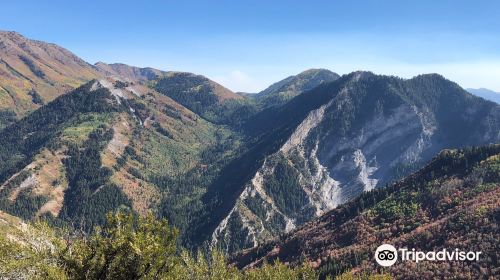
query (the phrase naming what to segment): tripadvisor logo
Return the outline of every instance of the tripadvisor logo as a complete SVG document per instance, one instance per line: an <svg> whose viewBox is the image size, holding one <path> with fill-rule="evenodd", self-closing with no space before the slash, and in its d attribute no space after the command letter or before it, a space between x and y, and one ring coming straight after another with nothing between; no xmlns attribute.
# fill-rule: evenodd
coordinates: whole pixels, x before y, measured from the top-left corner
<svg viewBox="0 0 500 280"><path fill-rule="evenodd" d="M424 260L431 261L478 261L479 257L482 252L464 251L457 249L450 251L446 249L443 249L439 251L427 251L429 252L417 251L414 249L410 250L406 248L397 249L393 246L389 244L383 244L377 248L374 256L377 263L382 266L386 267L394 265L398 259L398 256L401 261L412 261L417 263Z"/></svg>
<svg viewBox="0 0 500 280"><path fill-rule="evenodd" d="M397 261L397 251L395 247L391 245L387 244L383 244L378 247L375 253L375 259L379 265L384 266L386 267L391 266Z"/></svg>

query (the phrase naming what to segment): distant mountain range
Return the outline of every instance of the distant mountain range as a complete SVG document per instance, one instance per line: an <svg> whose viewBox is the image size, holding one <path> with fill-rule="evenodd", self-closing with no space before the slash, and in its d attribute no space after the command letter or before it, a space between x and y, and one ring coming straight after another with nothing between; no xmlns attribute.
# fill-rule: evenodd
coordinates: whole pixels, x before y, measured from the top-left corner
<svg viewBox="0 0 500 280"><path fill-rule="evenodd" d="M475 95L483 98L487 100L495 102L498 104L500 104L500 94L499 92L495 92L491 90L483 88L476 89L468 88L467 91Z"/></svg>
<svg viewBox="0 0 500 280"><path fill-rule="evenodd" d="M42 218L54 226L64 226L86 232L103 223L108 211L126 211L141 215L149 213L166 218L179 229L183 245L192 249L215 245L230 253L264 244L270 240L292 233L336 208L364 196L366 192L377 191L423 167L442 150L500 143L500 106L473 95L438 74L420 75L411 79L403 79L360 71L341 76L324 69L311 69L279 81L260 93L253 95L235 93L206 77L191 73L161 70L100 62L92 66L59 46L28 39L14 32L0 32L0 210L28 221ZM250 264L237 261L242 267Z"/></svg>

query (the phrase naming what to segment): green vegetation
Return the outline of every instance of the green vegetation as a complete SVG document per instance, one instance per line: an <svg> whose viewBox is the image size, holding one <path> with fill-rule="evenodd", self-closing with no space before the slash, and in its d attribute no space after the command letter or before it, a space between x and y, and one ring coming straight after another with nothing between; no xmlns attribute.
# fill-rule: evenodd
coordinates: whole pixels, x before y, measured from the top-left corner
<svg viewBox="0 0 500 280"><path fill-rule="evenodd" d="M3 183L33 161L43 148L63 159L63 166L54 166L65 178L58 178L56 182L67 182L68 188L64 193L64 202L57 218L48 213L42 216L55 225L68 225L87 232L104 222L105 213L119 209L130 211L133 197L126 197L119 182L112 181L112 175L124 168L134 178L145 181L154 187L153 199L158 199L161 204L157 209L147 209L168 218L184 232L191 224L195 213L204 212L204 205L201 198L220 171L238 152L241 140L237 133L223 126L215 125L202 119L186 123L186 118L178 108L166 108L177 113L174 119L156 118L160 112L155 111L154 100L138 99L121 100L121 104L104 88L90 92L91 82L47 104L14 125L0 132L0 158L6 163L0 166L0 177ZM18 177L0 191L0 209L27 219L32 219L43 204L48 201L49 196L39 196L28 191L20 192L15 201L9 200L9 196L30 174ZM127 122L132 134L123 154L118 157L113 168L104 167L101 156L113 135L111 127L122 113L129 111L129 107L134 110ZM151 128L140 127L137 118L143 122L149 118L151 122ZM122 88L127 84L115 83L115 87ZM106 163L114 163L108 158ZM51 184L55 189L59 184Z"/></svg>
<svg viewBox="0 0 500 280"><path fill-rule="evenodd" d="M20 55L19 57L28 67L32 73L36 76L41 79L43 79L45 78L45 74L39 67L35 62L28 57L23 55Z"/></svg>
<svg viewBox="0 0 500 280"><path fill-rule="evenodd" d="M65 192L64 199L64 203L60 217L64 221L70 222L75 226L85 231L89 231L96 225L102 224L104 221L105 214L112 210L120 208L131 208L131 201L124 195L120 188L109 182L112 171L108 168L102 167L100 153L105 146L113 136L113 131L100 128L91 133L88 139L81 148L76 145L69 146L68 151L68 158L64 160L69 184L69 189Z"/></svg>
<svg viewBox="0 0 500 280"><path fill-rule="evenodd" d="M118 106L113 104L108 90L104 89L97 90L89 94L90 87L92 83L88 84L58 98L46 106L44 106L39 109L20 121L0 131L0 160L3 164L0 167L0 181L4 181L29 163L35 154L57 136L66 122L81 113L100 112L111 112L121 110Z"/></svg>
<svg viewBox="0 0 500 280"><path fill-rule="evenodd" d="M115 80L114 86L115 88L120 89L125 88L129 86L129 83L127 82L125 82L118 80L116 82Z"/></svg>
<svg viewBox="0 0 500 280"><path fill-rule="evenodd" d="M497 227L499 216L498 203L500 175L500 144L492 145L455 150L445 150L435 157L426 167L400 181L388 186L365 193L353 200L338 207L294 232L287 234L276 240L239 254L234 257L236 264L241 267L266 258L275 258L285 262L298 265L305 260L320 262L318 272L321 277L336 276L340 279L352 279L351 276L366 279L372 274L380 271L380 267L373 261L373 253L378 245L385 243L401 247L413 248L424 251L457 248L469 251L480 251L489 256L472 263L464 262L458 271L445 262L430 262L420 263L417 271L411 262L399 262L386 271L396 278L450 279L467 275L474 279L495 278L498 274L495 244L500 236ZM279 251L279 255L269 253Z"/></svg>
<svg viewBox="0 0 500 280"><path fill-rule="evenodd" d="M58 254L60 249L64 244L60 238L56 236L54 230L45 224L39 223L32 227L23 228L14 217L7 217L0 212L1 215L0 220L6 220L8 226L0 227L0 274L3 279L46 279L61 280L68 279L67 275L64 270L60 267Z"/></svg>
<svg viewBox="0 0 500 280"><path fill-rule="evenodd" d="M195 75L188 73L176 73L160 79L156 82L156 90L170 97L187 108L200 115L203 116L215 105L219 103L219 100L217 96L213 91L213 89L209 83L209 80L201 76Z"/></svg>
<svg viewBox="0 0 500 280"><path fill-rule="evenodd" d="M254 117L256 125L255 134L259 135L267 130L287 127L300 112L300 108L307 105L311 106L314 99L326 99L322 105L331 102L318 125L314 127L301 145L306 151L304 158L309 159L313 149L321 164L331 171L331 176L340 182L343 199L355 197L363 192L363 188L359 187L356 177L358 171L347 167L343 164L344 159L351 157L354 151L348 148L358 145L363 152L365 148L369 150L367 158L377 162L377 170L373 177L379 179L377 188L403 177L417 170L428 160L430 155L438 152L441 147L462 147L468 143L477 143L486 134L477 131L489 131L496 136L495 122L478 120L488 114L495 120L498 116L498 107L476 100L454 84L437 75L430 75L408 80L359 72L347 75L332 83L317 87L309 93L298 96L282 107L263 112ZM392 127L383 132L378 132L377 127L384 127L383 123L379 122L381 118L397 115L396 119L403 119L413 114L411 107L418 108L420 116L424 121L424 129L436 129L435 135L414 162L409 163L393 164L403 154L414 149L411 145L418 139L419 128L414 132L405 124L400 127ZM404 216L411 220L401 231L410 231L420 225L418 211L425 197L413 197L410 191L402 202L388 199L377 208L376 215L379 223L388 224ZM283 182L283 189L286 189L285 202L291 205L298 201L294 191L293 175L288 171L290 180L274 180L278 171L264 179L264 185L273 184L271 197L277 196L276 204L283 200L276 193L277 187ZM309 182L311 173L293 150L285 159L299 171L303 182ZM454 132L448 129L463 123L470 133L464 133L458 129ZM266 114L275 127L261 128L267 125L266 120L260 117ZM287 211L300 214L304 213L300 207L289 207ZM479 112L476 117L465 117L464 111ZM463 109L446 108L450 103ZM356 206L358 212L364 208L363 203ZM269 220L260 219L268 229ZM360 144L355 143L359 136L362 140ZM389 138L382 137L383 134L391 134ZM396 112L407 111L399 116ZM312 215L303 220L312 219ZM467 108L466 104L476 109ZM454 98L461 102L449 100ZM461 134L455 138L454 133ZM317 169L309 167L313 172ZM470 121L477 117L476 122ZM456 142L457 137L463 137Z"/></svg>
<svg viewBox="0 0 500 280"><path fill-rule="evenodd" d="M390 223L396 220L406 217L412 217L416 215L417 211L420 207L420 205L407 195L403 194L397 197L399 198L390 197L378 203L374 209L375 215L377 215L382 223ZM404 199L401 199L403 195Z"/></svg>
<svg viewBox="0 0 500 280"><path fill-rule="evenodd" d="M171 73L171 74L159 79L154 86L157 91L168 96L205 119L216 124L241 125L243 121L256 113L257 109L254 103L248 99L230 99L222 100L221 95L227 94L232 95L236 95L232 93L202 76L196 75L189 73ZM176 112L167 107L167 114L175 116Z"/></svg>
<svg viewBox="0 0 500 280"><path fill-rule="evenodd" d="M0 109L0 130L12 123L16 120L16 115L14 111L10 109Z"/></svg>
<svg viewBox="0 0 500 280"><path fill-rule="evenodd" d="M272 107L276 108L285 104L293 98L300 94L305 93L322 84L331 82L339 78L340 76L326 69L310 69L296 75L288 77L270 86L255 96L256 102L260 108L268 108Z"/></svg>
<svg viewBox="0 0 500 280"><path fill-rule="evenodd" d="M4 181L13 175L17 174L0 193L0 209L4 210L28 220L34 217L36 212L48 199L29 190L21 190L14 200L9 200L9 194L30 176L30 172L22 169L44 148L54 151L61 148L66 150L67 158L63 161L70 188L64 193L64 205L58 220L48 217L52 221L57 224L67 223L84 230L91 230L93 226L104 222L106 213L112 210L123 207L130 207L130 202L118 187L108 182L112 172L102 166L100 154L112 137L112 131L106 128L114 113L123 109L115 103L108 90L102 89L89 93L91 82L57 99L18 122L0 131L0 158L3 163L0 167L0 178Z"/></svg>
<svg viewBox="0 0 500 280"><path fill-rule="evenodd" d="M60 239L60 234L43 224L39 224L29 229L32 233L28 236L20 230L17 234L22 237L23 243L0 236L0 274L9 278L23 277L29 279L219 279L271 279L275 280L302 279L318 279L316 272L307 265L291 268L279 262L272 264L265 263L262 267L241 271L228 264L223 254L217 251L207 254L199 252L196 256L178 247L177 239L178 235L177 230L171 228L165 220L158 221L150 215L144 218L137 218L129 214L119 213L115 215L108 215L107 223L101 228L97 228L92 235L87 237L69 236Z"/></svg>
<svg viewBox="0 0 500 280"><path fill-rule="evenodd" d="M92 229L105 224L105 213L127 212L133 216L150 212L167 219L179 229L179 244L195 251L209 239L214 229L234 206L241 192L262 165L265 158L277 161L272 174L264 175L263 186L279 210L294 220L296 226L306 222L315 214L308 197L299 182L307 181L318 167L307 161L307 154L318 143L318 153L323 153L338 139L349 139L377 116L389 114L401 106L420 106L424 110L443 110L441 103L450 101L441 94L447 90L442 78L431 76L417 83L395 78L363 73L359 81L353 82L353 74L342 77L339 82L322 85L289 101L297 92L278 90L278 97L268 109L255 98L238 99L203 77L183 73L166 76L149 83L165 97L155 92L139 97L131 95L130 99L117 99L103 88L90 92L90 83L43 106L25 118L0 131L0 181L3 185L9 178L14 178L0 190L0 208L27 220L36 218L41 206L51 200L41 219L47 219L50 225L67 226L93 236ZM340 207L331 228L338 227L361 214L365 219L377 222L369 230L395 234L410 233L426 221L451 211L465 199L491 190L494 180L488 177L484 183L463 191L465 196L451 195L439 187L439 176L464 170L471 171L478 165L471 163L491 152L487 149L450 152L431 163L431 173L421 173L428 177L408 179L414 187L395 196L389 194L395 187L363 194L355 203ZM258 216L269 223L264 225L266 238L274 234L284 241L287 236L282 233L286 221L278 215L267 217L269 204L256 196L245 201L245 214L229 220L228 225L239 230L228 233L243 244L226 244L231 251L253 244L248 237L249 231L242 225L255 223L241 219ZM271 158L267 157L276 153L309 113L332 100L332 105L325 113L324 120L313 129L303 144L306 156L294 151L285 157ZM190 261L197 267L184 269L191 275L218 273L212 263L222 256L216 254L201 257L177 253L177 248L174 254L177 261L184 259L184 265ZM334 260L319 271L323 274L341 275L369 258L369 254L365 251ZM385 172L384 160L393 160L403 152L393 143L403 143L405 139L387 141L388 148L377 152L377 163L381 164L380 172ZM35 172L48 165L54 166L36 178L53 173L59 178L45 176L44 188L16 189ZM491 106L473 101L454 104L466 112L467 103L477 110L487 112L470 118L476 120L489 119ZM421 161L407 166L394 165L390 178L402 176L421 166ZM351 229L335 242L342 246L356 245L358 232ZM439 119L436 139L448 139L438 132L451 122L445 115L435 114ZM459 215L449 223L449 229L458 229L471 221ZM103 253L92 262L98 276L102 271L101 262L107 253ZM443 141L444 145L464 145L475 140L464 135L458 143ZM81 252L94 252L97 245L89 245L92 239L85 239ZM490 131L495 122L486 122L473 133ZM12 111L1 111L0 116L7 124L14 116ZM251 275L231 268L227 273L235 278ZM482 217L492 215L489 209L482 208L472 211ZM92 255L84 255L74 264L79 266ZM446 197L434 205L429 204L438 195ZM128 83L115 82L115 89L123 89ZM328 159L320 158L326 166L338 158ZM460 90L450 87L455 97L460 97ZM490 168L498 173L498 164L492 162ZM26 168L36 160L36 171ZM164 96L169 97L188 108L190 112ZM301 244L294 243L288 249L293 250ZM109 243L104 251L115 250ZM38 157L42 151L47 154L47 158ZM84 269L74 265L74 272ZM440 142L431 147L439 150ZM459 114L451 109L450 115ZM466 120L468 129L473 125ZM493 171L486 176L495 176ZM439 100L432 99L434 93Z"/></svg>
<svg viewBox="0 0 500 280"><path fill-rule="evenodd" d="M26 220L30 220L40 208L44 204L49 200L46 197L34 194L31 191L21 190L14 201L10 201L7 197L2 197L0 200L0 208L10 213L15 213L17 216Z"/></svg>
<svg viewBox="0 0 500 280"><path fill-rule="evenodd" d="M247 120L258 112L259 110L255 103L250 99L237 100L229 99L231 100L226 100L217 106L214 106L206 115L207 119L215 123L220 124L224 124L229 125L233 127L237 127L242 128Z"/></svg>
<svg viewBox="0 0 500 280"><path fill-rule="evenodd" d="M302 223L306 221L307 217L311 216L314 210L309 205L308 197L302 188L299 183L299 174L294 168L290 166L284 157L281 156L276 159L278 162L273 173L265 178L265 186L266 191L272 198L278 208L284 213L296 219L298 223Z"/></svg>
<svg viewBox="0 0 500 280"><path fill-rule="evenodd" d="M66 143L81 144L87 139L92 132L101 127L108 125L115 115L115 113L87 113L83 114L80 114L73 118L68 121L64 126L62 130L60 138L62 143Z"/></svg>
<svg viewBox="0 0 500 280"><path fill-rule="evenodd" d="M168 194L163 199L162 215L166 217L180 229L184 239L186 230L193 223L193 219L201 213L206 213L202 198L205 194L207 189L218 177L222 169L233 159L234 155L238 148L238 137L225 130L218 130L211 136L215 138L195 156L199 164L176 176L169 176L158 173L150 180L157 186Z"/></svg>
<svg viewBox="0 0 500 280"><path fill-rule="evenodd" d="M32 102L35 104L42 105L44 104L44 102L42 98L38 92L36 90L32 89L32 90L28 92L28 96L29 94L32 98Z"/></svg>

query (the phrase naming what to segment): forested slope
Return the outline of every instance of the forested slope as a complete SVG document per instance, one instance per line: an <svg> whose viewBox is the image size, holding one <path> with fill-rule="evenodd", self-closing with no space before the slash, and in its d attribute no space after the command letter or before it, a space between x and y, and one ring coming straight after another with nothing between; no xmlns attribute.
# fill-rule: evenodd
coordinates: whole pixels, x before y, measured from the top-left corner
<svg viewBox="0 0 500 280"><path fill-rule="evenodd" d="M409 278L421 278L426 279L463 277L472 279L495 278L499 275L498 254L500 194L500 144L487 146L457 150L444 150L423 169L394 184L382 189L372 190L308 223L294 231L268 243L238 254L232 259L238 267L252 267L261 265L264 260L270 261L279 260L295 265L307 261L319 269L323 275L338 275L350 270L356 274L373 273L383 270L398 279ZM398 248L413 248L424 251L437 251L445 248L449 250L482 251L482 256L478 262L442 261L423 261L416 266L411 262L398 261L395 265L384 269L375 262L374 255L375 249L382 244L391 244Z"/></svg>

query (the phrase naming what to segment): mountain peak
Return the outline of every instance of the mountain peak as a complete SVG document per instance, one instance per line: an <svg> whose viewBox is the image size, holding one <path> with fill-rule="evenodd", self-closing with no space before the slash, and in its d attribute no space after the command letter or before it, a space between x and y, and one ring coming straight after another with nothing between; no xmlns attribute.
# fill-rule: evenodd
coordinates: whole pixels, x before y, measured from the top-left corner
<svg viewBox="0 0 500 280"><path fill-rule="evenodd" d="M449 80L440 74L436 73L426 73L424 74L420 74L411 78L412 79L432 79L445 80Z"/></svg>
<svg viewBox="0 0 500 280"><path fill-rule="evenodd" d="M144 68L129 65L121 63L115 63L109 64L102 62L98 62L93 65L98 69L98 71L105 76L113 77L117 78L124 79L130 82L139 81L146 81L153 80L166 74L166 72L156 69L148 67Z"/></svg>
<svg viewBox="0 0 500 280"><path fill-rule="evenodd" d="M235 93L221 85L215 82L204 76L188 72L174 71L170 71L166 73L164 78L159 81L165 85L168 84L173 85L175 84L177 88L187 94L190 92L192 93L201 91L213 94L217 97L219 101L222 101L230 99L240 99L243 97Z"/></svg>
<svg viewBox="0 0 500 280"><path fill-rule="evenodd" d="M57 45L35 40L28 39L19 33L12 31L0 31L0 95L5 97L0 104L0 110L13 110L19 116L24 116L26 112L30 111L64 93L98 76L93 67L69 51ZM0 127L4 126L0 121Z"/></svg>
<svg viewBox="0 0 500 280"><path fill-rule="evenodd" d="M327 69L323 68L311 68L306 70L305 70L296 75L297 76L309 75L322 74L337 74Z"/></svg>
<svg viewBox="0 0 500 280"><path fill-rule="evenodd" d="M340 77L339 75L329 70L320 68L313 68L303 71L296 75L290 76L280 81L273 84L258 94L264 95L291 90L298 91L304 91L309 90L323 82L328 82L333 81Z"/></svg>
<svg viewBox="0 0 500 280"><path fill-rule="evenodd" d="M302 93L310 90L321 84L334 81L340 77L338 74L326 69L317 68L313 68L304 71L296 75L288 77L274 84L257 94L264 107L269 107L278 106L284 104L285 102Z"/></svg>
<svg viewBox="0 0 500 280"><path fill-rule="evenodd" d="M0 30L0 38L5 37L3 38L16 39L28 39L25 37L21 34L15 31L6 31Z"/></svg>

